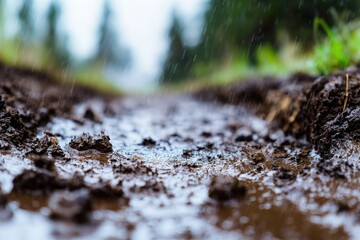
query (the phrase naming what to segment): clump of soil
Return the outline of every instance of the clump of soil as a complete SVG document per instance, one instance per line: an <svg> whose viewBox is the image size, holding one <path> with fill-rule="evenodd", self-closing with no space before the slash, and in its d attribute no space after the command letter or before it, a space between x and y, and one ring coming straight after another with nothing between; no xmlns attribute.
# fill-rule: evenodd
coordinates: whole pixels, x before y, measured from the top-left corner
<svg viewBox="0 0 360 240"><path fill-rule="evenodd" d="M78 189L84 187L84 183L83 178L75 174L72 179L65 179L61 178L55 173L42 170L25 170L14 178L13 183L13 191L19 193L34 195L41 195L48 194L56 190L65 189L71 190Z"/></svg>
<svg viewBox="0 0 360 240"><path fill-rule="evenodd" d="M120 181L116 186L112 186L109 182L101 181L95 184L87 184L84 180L83 176L77 173L76 173L70 178L63 178L59 176L55 171L51 172L41 169L36 170L25 170L14 178L13 183L13 192L31 195L48 195L56 191L61 190L65 190L72 191L80 189L87 189L92 197L97 198L120 198L124 196L124 192Z"/></svg>
<svg viewBox="0 0 360 240"><path fill-rule="evenodd" d="M301 122L302 130L320 153L322 156L327 158L332 156L334 152L331 148L349 148L345 145L347 141L351 141L354 145L359 144L360 134L360 73L352 71L318 78L311 87L305 91L301 103L301 107L297 121ZM348 93L348 99L345 107L346 93ZM348 81L348 89L346 87ZM347 79L346 73L348 76L348 80Z"/></svg>
<svg viewBox="0 0 360 240"><path fill-rule="evenodd" d="M111 160L114 173L119 174L128 174L147 175L152 176L157 174L156 170L147 165L143 160L126 158L120 157L122 158L114 158Z"/></svg>
<svg viewBox="0 0 360 240"><path fill-rule="evenodd" d="M150 193L148 192L155 193L167 193L167 190L163 182L163 181L156 179L158 178L152 177L151 178L144 180L144 182L140 185L142 186L134 185L129 189L133 192L136 193Z"/></svg>
<svg viewBox="0 0 360 240"><path fill-rule="evenodd" d="M101 122L101 119L99 115L95 113L93 109L90 107L88 107L85 112L83 117L97 123Z"/></svg>
<svg viewBox="0 0 360 240"><path fill-rule="evenodd" d="M29 158L33 161L35 166L39 168L44 169L50 171L54 171L55 169L55 160L52 158L46 156L30 155L27 157Z"/></svg>
<svg viewBox="0 0 360 240"><path fill-rule="evenodd" d="M116 156L115 155L111 161L112 168L115 175L119 177L125 179L123 178L132 179L137 178L138 182L132 185L129 190L134 193L167 193L167 190L162 179L159 179L157 169L146 163L144 160L135 158L127 158Z"/></svg>
<svg viewBox="0 0 360 240"><path fill-rule="evenodd" d="M39 140L37 138L30 147L33 149L28 153L30 153L40 155L45 155L49 154L53 156L64 157L65 155L63 151L60 146L59 147L58 141L55 136L51 136L45 135L44 137Z"/></svg>
<svg viewBox="0 0 360 240"><path fill-rule="evenodd" d="M211 181L209 188L209 192L208 193L210 198L212 198L218 201L226 201L232 199L237 199L242 198L246 196L247 189L246 188L237 178L226 176L214 176Z"/></svg>
<svg viewBox="0 0 360 240"><path fill-rule="evenodd" d="M48 205L51 212L50 217L54 219L58 219L71 221L80 222L80 223L89 221L93 207L93 204L90 197L89 191L85 189L80 189L72 192L66 191L57 191L53 194L52 194Z"/></svg>
<svg viewBox="0 0 360 240"><path fill-rule="evenodd" d="M122 186L122 182L119 182L116 186L112 186L109 182L100 182L96 184L91 186L90 191L91 195L98 198L119 198L124 196L124 192Z"/></svg>
<svg viewBox="0 0 360 240"><path fill-rule="evenodd" d="M27 144L31 143L37 132L39 127L45 125L55 116L65 116L69 117L72 113L72 109L74 104L90 97L99 97L101 94L89 88L63 84L59 81L57 81L49 74L32 70L10 67L4 65L0 63L0 148L3 150L9 149L13 146L21 149L25 148ZM104 94L103 99L107 99Z"/></svg>
<svg viewBox="0 0 360 240"><path fill-rule="evenodd" d="M103 132L101 132L101 133L93 137L88 134L84 133L80 136L76 138L72 139L69 145L72 148L80 151L89 150L93 149L103 153L109 153L113 151L112 145L110 142L110 137Z"/></svg>
<svg viewBox="0 0 360 240"><path fill-rule="evenodd" d="M5 101L1 101L0 110L0 131L1 149L4 150L10 149L11 144L15 145L15 146L19 147L35 134L35 128L36 122L32 118L32 114L29 112L20 111L11 106L10 102L6 99ZM2 99L1 95L0 96L0 100ZM0 89L0 95L1 94L1 88Z"/></svg>
<svg viewBox="0 0 360 240"><path fill-rule="evenodd" d="M144 138L141 144L141 145L146 146L152 147L156 145L156 141L151 138Z"/></svg>

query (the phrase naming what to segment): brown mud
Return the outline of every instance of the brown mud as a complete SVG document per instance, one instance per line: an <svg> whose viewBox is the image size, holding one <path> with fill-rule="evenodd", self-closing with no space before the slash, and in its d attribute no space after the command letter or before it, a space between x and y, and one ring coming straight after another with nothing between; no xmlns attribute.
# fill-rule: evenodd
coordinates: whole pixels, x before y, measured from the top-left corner
<svg viewBox="0 0 360 240"><path fill-rule="evenodd" d="M91 238L96 239L237 239L241 238L264 239L272 238L311 239L356 239L360 237L360 70L355 68L328 76L318 77L296 74L286 79L269 78L249 81L215 89L205 89L194 94L135 97L110 97L82 87L63 84L42 73L0 66L0 235L7 239Z"/></svg>

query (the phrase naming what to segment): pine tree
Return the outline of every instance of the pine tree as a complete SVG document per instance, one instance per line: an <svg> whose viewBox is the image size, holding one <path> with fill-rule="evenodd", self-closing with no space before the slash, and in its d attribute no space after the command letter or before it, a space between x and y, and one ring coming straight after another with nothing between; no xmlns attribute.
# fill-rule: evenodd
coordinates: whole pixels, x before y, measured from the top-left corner
<svg viewBox="0 0 360 240"><path fill-rule="evenodd" d="M185 45L183 38L183 29L179 20L176 14L173 14L173 18L171 26L168 34L170 41L170 45L167 57L165 61L160 79L160 81L164 83L167 82L171 82L178 81L190 75L191 68L193 61L193 50Z"/></svg>
<svg viewBox="0 0 360 240"><path fill-rule="evenodd" d="M61 36L58 32L58 22L60 15L61 10L59 6L56 1L52 1L49 8L47 15L47 28L46 33L45 44L56 64L58 68L67 68L71 66L71 55L67 48L66 41L67 37Z"/></svg>
<svg viewBox="0 0 360 240"><path fill-rule="evenodd" d="M0 0L0 41L3 40L4 36L4 0Z"/></svg>
<svg viewBox="0 0 360 240"><path fill-rule="evenodd" d="M19 39L21 40L22 44L30 43L32 41L33 33L34 33L33 18L32 14L33 12L33 1L31 0L23 0L22 6L20 8L18 13L19 25L20 23Z"/></svg>
<svg viewBox="0 0 360 240"><path fill-rule="evenodd" d="M58 4L54 1L52 1L49 7L47 15L47 26L45 43L48 48L53 51L57 48L57 41L58 37L57 28L58 20L60 13L60 8Z"/></svg>
<svg viewBox="0 0 360 240"><path fill-rule="evenodd" d="M96 61L103 61L107 64L119 66L124 67L129 61L129 54L124 51L124 50L120 48L118 39L117 34L112 24L112 17L113 17L110 2L105 0L104 4L102 16L99 31L99 36L95 58Z"/></svg>

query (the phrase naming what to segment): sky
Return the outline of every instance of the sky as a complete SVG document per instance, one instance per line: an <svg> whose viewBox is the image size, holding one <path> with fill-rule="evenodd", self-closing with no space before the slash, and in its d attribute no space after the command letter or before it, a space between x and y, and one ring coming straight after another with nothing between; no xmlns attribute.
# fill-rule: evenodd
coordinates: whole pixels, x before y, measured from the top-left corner
<svg viewBox="0 0 360 240"><path fill-rule="evenodd" d="M149 87L153 86L156 82L169 45L167 34L172 15L174 11L184 20L186 39L192 43L196 42L201 32L201 17L208 0L110 0L114 17L114 24L118 30L120 44L124 47L130 50L132 59L132 69L125 73L114 72L111 76L114 82L123 88L135 89L140 86ZM98 29L104 0L62 0L58 1L62 8L62 15L60 21L60 29L67 34L69 38L69 46L76 57L80 59L88 57L94 53L97 40L96 36ZM39 25L43 24L43 20L50 0L34 0L36 12L36 24ZM17 10L22 1L18 0L7 0L9 18L14 18ZM7 25L8 32L16 32L16 27Z"/></svg>

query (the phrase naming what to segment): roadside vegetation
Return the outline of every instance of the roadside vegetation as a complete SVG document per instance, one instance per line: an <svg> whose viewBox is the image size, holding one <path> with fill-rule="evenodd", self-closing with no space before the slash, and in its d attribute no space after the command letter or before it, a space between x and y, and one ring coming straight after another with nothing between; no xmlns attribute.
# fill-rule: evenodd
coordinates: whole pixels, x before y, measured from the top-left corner
<svg viewBox="0 0 360 240"><path fill-rule="evenodd" d="M356 1L337 1L333 0L319 1L255 1L234 1L210 0L206 14L205 12L203 34L197 46L187 46L185 41L182 27L175 21L169 31L170 49L168 57L164 64L164 70L161 79L166 88L196 88L200 86L223 84L251 76L257 77L266 75L277 76L285 76L295 72L304 72L312 74L327 74L357 64L360 60L360 25L356 17L356 13L360 7L360 3ZM182 56L179 49L188 54ZM171 68L178 70L171 72ZM180 73L179 69L186 69Z"/></svg>
<svg viewBox="0 0 360 240"><path fill-rule="evenodd" d="M68 45L68 36L59 29L59 19L61 15L61 8L57 1L52 1L49 6L46 14L45 29L36 29L34 23L34 12L32 0L23 0L17 15L18 23L18 33L12 36L5 35L5 25L4 0L0 0L0 61L6 64L21 67L50 72L56 77L66 82L79 84L99 89L100 90L113 93L119 93L120 90L113 85L106 76L107 69L114 66L123 68L128 64L129 58L128 53L119 46L116 34L112 24L112 15L111 8L108 1L104 2L101 24L100 22L99 29L97 49L94 55L88 59L83 60L79 60L74 57Z"/></svg>

